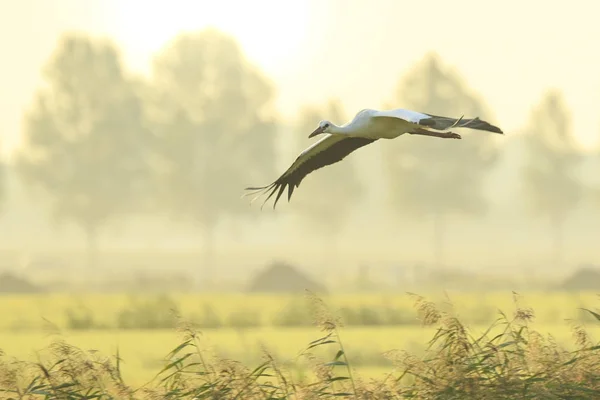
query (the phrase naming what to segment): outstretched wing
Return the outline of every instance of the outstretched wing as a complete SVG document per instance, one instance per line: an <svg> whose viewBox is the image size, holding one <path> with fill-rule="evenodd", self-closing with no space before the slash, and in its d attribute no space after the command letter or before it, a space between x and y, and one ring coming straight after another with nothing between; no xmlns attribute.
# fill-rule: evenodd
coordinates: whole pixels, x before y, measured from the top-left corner
<svg viewBox="0 0 600 400"><path fill-rule="evenodd" d="M477 117L472 119L456 118L452 118L430 114L422 113L410 110L402 109L395 109L393 110L379 111L374 116L399 118L413 124L424 126L437 130L444 130L456 127L488 131L496 133L503 134L501 129L487 122L482 120Z"/></svg>
<svg viewBox="0 0 600 400"><path fill-rule="evenodd" d="M436 130L444 130L455 127L475 129L476 130L480 130L503 134L503 131L498 127L478 118L468 119L459 118L459 119L428 114L430 118L426 118L419 121L419 125L424 125Z"/></svg>
<svg viewBox="0 0 600 400"><path fill-rule="evenodd" d="M341 135L333 135L329 134L322 139L316 142L300 154L289 168L274 182L269 185L261 187L249 187L245 189L251 192L244 195L257 194L256 198L263 194L268 193L268 196L263 203L263 205L277 192L273 207L274 208L287 186L288 190L288 201L289 201L295 188L297 188L305 177L312 172L323 167L336 163L344 159L348 155L359 148L378 140L355 137L349 137Z"/></svg>

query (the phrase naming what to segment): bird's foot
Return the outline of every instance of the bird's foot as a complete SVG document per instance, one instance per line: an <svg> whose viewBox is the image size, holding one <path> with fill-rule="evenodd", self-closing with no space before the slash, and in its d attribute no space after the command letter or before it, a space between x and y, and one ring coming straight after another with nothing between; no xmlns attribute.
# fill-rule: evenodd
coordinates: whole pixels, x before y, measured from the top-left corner
<svg viewBox="0 0 600 400"><path fill-rule="evenodd" d="M449 132L445 133L445 138L458 139L462 139L462 138L459 134L452 132Z"/></svg>

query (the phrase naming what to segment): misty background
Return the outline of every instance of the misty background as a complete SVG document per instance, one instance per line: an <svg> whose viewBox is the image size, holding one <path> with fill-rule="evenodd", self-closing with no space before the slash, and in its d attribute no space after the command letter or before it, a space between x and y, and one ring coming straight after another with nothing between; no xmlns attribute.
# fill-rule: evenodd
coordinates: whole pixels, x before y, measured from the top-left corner
<svg viewBox="0 0 600 400"><path fill-rule="evenodd" d="M584 265L600 264L600 117L600 58L585 44L600 31L592 19L598 5L580 0L572 9L545 3L542 18L536 1L523 4L510 1L492 6L471 1L411 3L390 1L255 1L247 5L211 2L62 1L57 3L30 0L0 5L0 47L4 53L0 76L0 268L52 289L115 289L116 284L151 275L166 285L169 276L180 276L181 290L241 290L256 273L274 262L290 263L332 289L408 289L428 272L444 281L451 271L467 271L510 288L552 284ZM244 187L268 184L278 177L312 141L306 138L322 118L343 124L362 108L401 108L454 117L481 117L502 128L505 136L460 130L462 141L406 136L365 147L340 163L307 176L290 203L281 202L276 209L240 198ZM482 18L461 19L461 9L468 9Z"/></svg>

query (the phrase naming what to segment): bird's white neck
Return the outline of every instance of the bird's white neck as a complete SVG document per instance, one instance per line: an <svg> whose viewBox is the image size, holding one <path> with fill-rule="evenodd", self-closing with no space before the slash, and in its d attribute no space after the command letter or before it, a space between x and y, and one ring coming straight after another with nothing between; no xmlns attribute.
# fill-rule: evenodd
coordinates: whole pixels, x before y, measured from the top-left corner
<svg viewBox="0 0 600 400"><path fill-rule="evenodd" d="M348 129L349 125L347 125L339 126L332 123L331 124L328 129L328 133L334 134L347 135L351 133L351 129Z"/></svg>
<svg viewBox="0 0 600 400"><path fill-rule="evenodd" d="M368 123L367 115L363 113L359 113L353 120L348 123L341 126L336 125L332 123L329 127L328 132L332 134L344 135L349 136L360 136L360 135Z"/></svg>

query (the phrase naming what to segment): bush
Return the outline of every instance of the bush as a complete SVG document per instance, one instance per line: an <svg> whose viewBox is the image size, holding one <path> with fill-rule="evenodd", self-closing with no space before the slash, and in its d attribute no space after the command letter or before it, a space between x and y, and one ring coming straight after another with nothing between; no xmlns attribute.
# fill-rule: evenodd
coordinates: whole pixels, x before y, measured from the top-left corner
<svg viewBox="0 0 600 400"><path fill-rule="evenodd" d="M67 319L67 323L66 324L68 329L77 330L86 330L97 329L102 328L96 324L94 320L93 314L87 307L80 306L76 308L69 308L65 311Z"/></svg>
<svg viewBox="0 0 600 400"><path fill-rule="evenodd" d="M352 326L354 325L363 326L384 325L387 324L383 315L375 309L369 307L363 306L355 310L347 307L341 308L339 312L342 320L345 325Z"/></svg>
<svg viewBox="0 0 600 400"><path fill-rule="evenodd" d="M179 312L177 304L168 296L162 295L153 300L141 302L134 302L130 308L120 311L117 317L117 327L123 329L169 329L174 328L177 324L177 317Z"/></svg>
<svg viewBox="0 0 600 400"><path fill-rule="evenodd" d="M0 275L0 293L35 293L40 292L43 290L36 285L28 281L26 278L18 276L13 273L9 272L2 272Z"/></svg>
<svg viewBox="0 0 600 400"><path fill-rule="evenodd" d="M260 315L256 310L237 310L231 313L226 324L230 327L235 328L246 328L257 327L261 325L261 320Z"/></svg>
<svg viewBox="0 0 600 400"><path fill-rule="evenodd" d="M272 324L276 326L287 327L309 326L313 324L313 317L310 312L310 310L306 307L306 303L302 300L294 299L287 304L273 319Z"/></svg>
<svg viewBox="0 0 600 400"><path fill-rule="evenodd" d="M387 305L384 309L385 316L387 321L389 325L412 325L420 323L417 319L416 313L412 310L408 310L400 308L396 309Z"/></svg>
<svg viewBox="0 0 600 400"><path fill-rule="evenodd" d="M348 307L344 307L339 310L340 316L345 325L352 326L380 326L403 325L413 325L419 323L414 312L402 309L396 309L387 305L382 307L376 307L362 306L357 309L353 309Z"/></svg>
<svg viewBox="0 0 600 400"><path fill-rule="evenodd" d="M224 326L221 320L210 304L206 303L203 306L204 311L201 315L197 315L192 318L195 326L201 329L215 329Z"/></svg>

